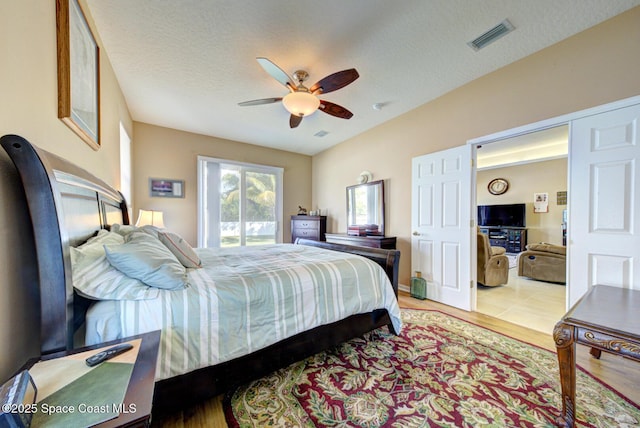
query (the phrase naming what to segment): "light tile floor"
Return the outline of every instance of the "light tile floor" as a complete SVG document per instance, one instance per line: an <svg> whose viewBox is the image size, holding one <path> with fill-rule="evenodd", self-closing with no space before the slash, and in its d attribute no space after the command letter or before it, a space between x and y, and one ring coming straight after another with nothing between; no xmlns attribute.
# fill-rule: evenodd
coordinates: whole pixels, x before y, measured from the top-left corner
<svg viewBox="0 0 640 428"><path fill-rule="evenodd" d="M565 313L566 289L565 285L537 281L517 276L517 268L511 268L509 272L509 281L507 285L494 287L478 286L477 301L477 312L478 312L549 334L553 333L553 328Z"/></svg>

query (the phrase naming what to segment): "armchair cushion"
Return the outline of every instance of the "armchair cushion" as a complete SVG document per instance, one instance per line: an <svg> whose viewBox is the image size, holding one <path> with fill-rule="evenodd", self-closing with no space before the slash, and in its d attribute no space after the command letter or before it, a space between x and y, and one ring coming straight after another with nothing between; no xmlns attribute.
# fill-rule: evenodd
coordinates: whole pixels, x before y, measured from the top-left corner
<svg viewBox="0 0 640 428"><path fill-rule="evenodd" d="M503 247L496 246L492 246L490 247L492 256L500 255L504 255L506 253L506 249Z"/></svg>
<svg viewBox="0 0 640 428"><path fill-rule="evenodd" d="M527 245L527 249L532 251L536 251L553 253L562 255L566 255L566 247L552 244L544 243L539 243L535 244L531 244Z"/></svg>

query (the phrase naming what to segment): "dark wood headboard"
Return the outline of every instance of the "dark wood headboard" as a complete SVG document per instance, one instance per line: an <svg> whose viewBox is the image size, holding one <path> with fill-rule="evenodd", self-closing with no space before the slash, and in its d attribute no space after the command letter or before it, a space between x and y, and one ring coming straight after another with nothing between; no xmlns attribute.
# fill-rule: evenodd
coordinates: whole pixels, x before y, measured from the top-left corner
<svg viewBox="0 0 640 428"><path fill-rule="evenodd" d="M38 266L41 315L41 351L42 355L73 348L73 337L75 330L84 319L84 313L88 303L74 294L71 275L70 248L85 241L99 230L116 223L129 224L128 213L123 195L88 172L55 155L34 146L21 136L7 135L0 138L0 142L14 163L22 181L33 227Z"/></svg>

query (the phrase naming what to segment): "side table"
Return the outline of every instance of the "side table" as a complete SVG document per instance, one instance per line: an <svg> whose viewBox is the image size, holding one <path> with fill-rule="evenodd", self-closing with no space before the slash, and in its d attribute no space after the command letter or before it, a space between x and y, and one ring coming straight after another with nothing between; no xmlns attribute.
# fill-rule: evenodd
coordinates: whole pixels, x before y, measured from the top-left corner
<svg viewBox="0 0 640 428"><path fill-rule="evenodd" d="M127 409L134 408L136 412L121 413L115 418L94 426L102 428L127 427L149 427L151 422L151 415L155 381L155 376L160 337L160 330L151 332L68 351L60 352L40 358L33 358L24 365L22 369L29 369L39 361L63 357L95 349L102 348L137 339L141 339L140 347L131 375L123 402L122 408Z"/></svg>
<svg viewBox="0 0 640 428"><path fill-rule="evenodd" d="M626 357L640 362L640 320L636 314L640 306L640 291L609 286L598 285L591 288L569 311L555 326L553 334L557 350L562 391L562 413L558 421L561 426L574 428L576 413L575 391L576 387L576 357L575 353L576 343L592 347L591 355L598 358L602 350Z"/></svg>

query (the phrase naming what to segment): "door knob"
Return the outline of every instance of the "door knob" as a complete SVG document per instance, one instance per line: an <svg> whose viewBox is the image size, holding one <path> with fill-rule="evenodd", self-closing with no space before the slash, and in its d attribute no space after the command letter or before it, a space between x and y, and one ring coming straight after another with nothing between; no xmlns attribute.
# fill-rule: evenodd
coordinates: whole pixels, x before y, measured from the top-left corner
<svg viewBox="0 0 640 428"><path fill-rule="evenodd" d="M415 236L420 236L420 233L416 231L414 231L413 234Z"/></svg>

